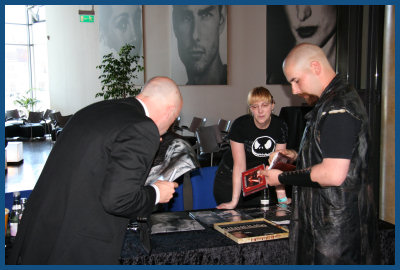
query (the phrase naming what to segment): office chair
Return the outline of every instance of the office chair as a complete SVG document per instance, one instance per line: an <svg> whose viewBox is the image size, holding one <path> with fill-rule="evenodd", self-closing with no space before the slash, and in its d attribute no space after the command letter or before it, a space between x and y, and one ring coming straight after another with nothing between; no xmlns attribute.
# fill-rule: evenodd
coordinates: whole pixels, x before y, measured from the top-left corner
<svg viewBox="0 0 400 270"><path fill-rule="evenodd" d="M212 167L206 167L200 168L196 170L191 173L192 194L193 200L193 210L202 209L215 208L217 205L213 193L213 189L215 176L218 166L214 166Z"/></svg>

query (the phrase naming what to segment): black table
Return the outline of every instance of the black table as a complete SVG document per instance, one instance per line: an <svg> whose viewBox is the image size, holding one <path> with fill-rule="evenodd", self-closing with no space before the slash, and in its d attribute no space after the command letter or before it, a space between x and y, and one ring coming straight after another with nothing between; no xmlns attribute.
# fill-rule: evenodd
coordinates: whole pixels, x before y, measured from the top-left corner
<svg viewBox="0 0 400 270"><path fill-rule="evenodd" d="M120 263L126 265L132 264L137 265L284 265L289 263L289 252L288 239L282 239L242 244L238 244L232 240L210 227L205 226L206 230L157 234L150 235L153 249L149 256L141 246L138 233L133 231L127 231L127 232L120 259ZM395 248L394 243L394 225L388 223L383 221L379 221L380 235L381 264L394 264L394 252Z"/></svg>
<svg viewBox="0 0 400 270"><path fill-rule="evenodd" d="M287 239L282 239L244 244L239 245L232 240L211 228L207 227L205 230L185 232L181 232L161 234L155 234L151 236L153 249L151 254L147 255L141 247L138 234L131 231L127 232L126 237L121 256L120 264L168 265L227 265L232 264L239 265L248 264L252 265L263 264L288 264L288 243Z"/></svg>

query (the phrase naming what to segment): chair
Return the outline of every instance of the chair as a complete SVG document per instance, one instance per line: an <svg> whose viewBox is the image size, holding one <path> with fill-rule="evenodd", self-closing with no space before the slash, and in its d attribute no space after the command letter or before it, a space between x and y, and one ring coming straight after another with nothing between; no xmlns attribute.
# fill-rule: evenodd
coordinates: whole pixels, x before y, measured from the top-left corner
<svg viewBox="0 0 400 270"><path fill-rule="evenodd" d="M54 114L56 122L56 126L59 127L64 128L67 123L72 116L73 115L68 115L64 116L59 112L58 112L54 113Z"/></svg>
<svg viewBox="0 0 400 270"><path fill-rule="evenodd" d="M45 136L45 126L43 116L43 112L29 112L28 118L25 122L23 126L22 124L21 127L23 137L29 138L31 139L39 137L44 138Z"/></svg>
<svg viewBox="0 0 400 270"><path fill-rule="evenodd" d="M218 126L221 132L226 133L228 133L230 128L231 121L229 120L227 120L220 118L218 122Z"/></svg>
<svg viewBox="0 0 400 270"><path fill-rule="evenodd" d="M210 166L214 165L213 164L213 160L214 152L219 152L225 150L226 150L228 145L225 143L223 139L220 131L218 125L212 125L210 126L202 126L197 129L195 134L197 139L198 145L200 149L200 155L205 154L210 154L211 159L211 163Z"/></svg>
<svg viewBox="0 0 400 270"><path fill-rule="evenodd" d="M9 138L10 139L16 137L22 137L21 132L22 134L21 127L24 123L25 119L22 118L18 110L14 109L15 110L7 110L5 113L5 138Z"/></svg>
<svg viewBox="0 0 400 270"><path fill-rule="evenodd" d="M47 134L51 134L52 128L52 119L50 118L50 114L55 112L55 110L47 109L44 114L43 118L45 122L45 129L46 127L45 133Z"/></svg>
<svg viewBox="0 0 400 270"><path fill-rule="evenodd" d="M189 127L184 125L180 127L180 129L183 133L183 130L188 130L188 131L193 133L194 134L198 127L199 128L200 126L204 126L207 120L206 118L193 117L192 121Z"/></svg>
<svg viewBox="0 0 400 270"><path fill-rule="evenodd" d="M72 116L73 115L62 116L60 112L55 112L53 113L49 113L49 116L51 120L53 126L51 134L53 142L54 140L55 142L59 134Z"/></svg>
<svg viewBox="0 0 400 270"><path fill-rule="evenodd" d="M21 117L18 110L16 109L12 109L14 110L7 110L5 114L5 121L14 120L20 120L21 118Z"/></svg>
<svg viewBox="0 0 400 270"><path fill-rule="evenodd" d="M191 173L192 196L193 198L193 210L215 208L217 205L213 193L213 189L215 176L218 166L214 166L212 167L205 167L197 169Z"/></svg>

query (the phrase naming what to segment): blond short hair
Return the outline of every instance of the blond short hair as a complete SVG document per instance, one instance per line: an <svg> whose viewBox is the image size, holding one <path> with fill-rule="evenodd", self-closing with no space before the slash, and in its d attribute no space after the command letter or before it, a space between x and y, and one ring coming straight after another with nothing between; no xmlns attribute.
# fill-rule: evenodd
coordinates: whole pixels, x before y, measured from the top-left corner
<svg viewBox="0 0 400 270"><path fill-rule="evenodd" d="M251 90L248 94L247 101L248 106L249 106L254 103L260 101L264 101L268 102L272 104L275 103L273 97L268 89L260 86L261 87L256 87Z"/></svg>

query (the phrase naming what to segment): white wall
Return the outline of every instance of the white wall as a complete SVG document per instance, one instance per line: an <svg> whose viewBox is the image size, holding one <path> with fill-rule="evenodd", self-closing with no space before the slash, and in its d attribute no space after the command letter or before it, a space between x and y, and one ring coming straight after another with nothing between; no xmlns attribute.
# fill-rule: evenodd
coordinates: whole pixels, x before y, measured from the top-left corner
<svg viewBox="0 0 400 270"><path fill-rule="evenodd" d="M184 101L181 117L181 124L189 124L194 116L207 117L207 124L216 124L219 118L233 120L246 112L246 100L248 91L256 86L266 86L266 6L228 6L228 86L180 86ZM100 90L100 84L98 79L99 71L95 68L100 62L98 46L98 24L95 17L95 23L80 23L78 13L79 9L90 10L92 6L47 6L46 13L47 19L49 59L50 89L50 101L52 109L60 110L63 115L73 113L85 106L101 99L94 99L95 93ZM169 57L170 35L171 28L169 24L170 20L169 6L161 6L152 5L143 7L145 62L145 79L158 75L170 76ZM302 99L291 96L290 87L279 85L267 85L276 101L275 113L279 115L280 107L294 105L301 105Z"/></svg>

